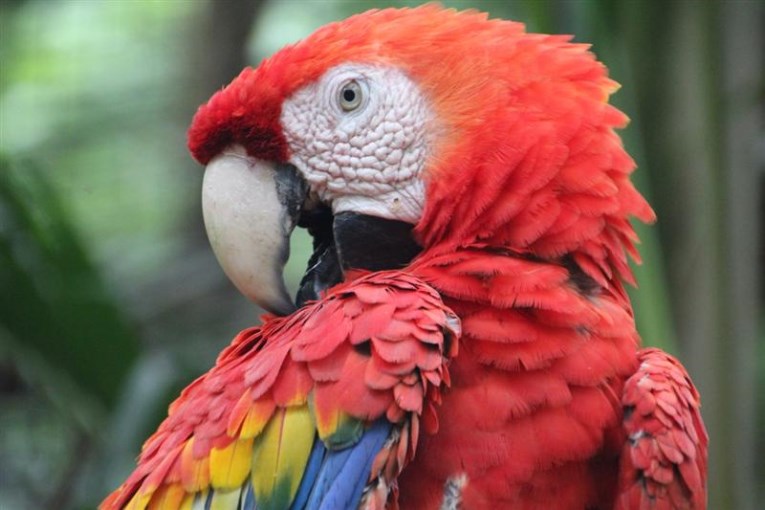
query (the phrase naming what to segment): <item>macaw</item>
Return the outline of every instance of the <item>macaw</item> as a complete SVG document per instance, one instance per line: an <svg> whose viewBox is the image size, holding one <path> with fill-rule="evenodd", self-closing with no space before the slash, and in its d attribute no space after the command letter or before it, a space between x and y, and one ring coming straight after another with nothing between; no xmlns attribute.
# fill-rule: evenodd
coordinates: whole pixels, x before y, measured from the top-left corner
<svg viewBox="0 0 765 510"><path fill-rule="evenodd" d="M699 410L699 395L679 361L658 349L642 349L624 283L634 283L627 256L639 260L630 216L651 223L654 212L628 179L635 166L614 130L625 126L628 118L607 101L618 86L585 45L572 43L570 37L526 33L522 24L427 4L418 8L374 10L328 25L242 73L197 111L187 137L192 156L204 166L203 209L208 236L222 267L241 292L271 312L260 326L241 332L218 358L215 367L190 385L170 407L168 417L144 445L134 473L102 503L101 509L342 509L705 509L706 503L707 437ZM294 227L308 228L315 248L294 303L281 277Z"/></svg>

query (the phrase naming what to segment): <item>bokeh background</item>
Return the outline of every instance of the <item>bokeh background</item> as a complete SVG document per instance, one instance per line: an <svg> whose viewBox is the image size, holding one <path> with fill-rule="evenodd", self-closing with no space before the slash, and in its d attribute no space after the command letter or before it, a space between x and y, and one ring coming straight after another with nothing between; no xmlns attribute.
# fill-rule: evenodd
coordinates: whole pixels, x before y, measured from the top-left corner
<svg viewBox="0 0 765 510"><path fill-rule="evenodd" d="M2 0L0 7L0 509L90 509L129 472L142 441L164 416L169 401L192 379L211 366L215 356L238 330L257 322L258 311L237 294L219 269L205 239L199 201L202 171L185 152L185 129L196 107L242 69L329 21L371 8L411 2L361 1ZM764 71L765 3L758 1L691 1L521 0L444 2L522 21L533 31L575 34L576 41L589 42L623 87L613 100L633 119L624 141L640 166L635 179L657 209L659 224L640 228L645 264L637 270L640 287L632 293L645 343L660 345L683 358L702 393L705 417L711 436L710 509L753 510L765 499L765 309L763 303L763 192L765 188ZM305 237L297 237L288 273L294 285L307 258Z"/></svg>

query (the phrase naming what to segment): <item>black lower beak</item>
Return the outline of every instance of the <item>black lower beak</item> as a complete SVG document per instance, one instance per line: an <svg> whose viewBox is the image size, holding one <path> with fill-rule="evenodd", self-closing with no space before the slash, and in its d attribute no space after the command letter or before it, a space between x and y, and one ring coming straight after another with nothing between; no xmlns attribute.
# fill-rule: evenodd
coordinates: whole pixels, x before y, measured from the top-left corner
<svg viewBox="0 0 765 510"><path fill-rule="evenodd" d="M404 268L422 249L412 235L413 225L402 221L386 219L352 212L342 212L333 216L329 207L323 206L316 210L303 213L298 224L308 229L314 240L314 251L309 261L307 270L300 284L295 303L299 307L309 300L318 299L322 291L342 281L344 272L350 269L374 271Z"/></svg>

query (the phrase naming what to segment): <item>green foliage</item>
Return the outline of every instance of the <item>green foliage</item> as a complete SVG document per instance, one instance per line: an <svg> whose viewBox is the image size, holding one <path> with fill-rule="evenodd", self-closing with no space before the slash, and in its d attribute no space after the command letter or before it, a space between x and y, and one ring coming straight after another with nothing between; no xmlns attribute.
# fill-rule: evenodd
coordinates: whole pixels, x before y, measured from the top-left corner
<svg viewBox="0 0 765 510"><path fill-rule="evenodd" d="M103 405L113 407L129 369L138 354L138 341L88 255L57 195L38 170L30 166L16 168L4 157L0 161L0 214L4 220L0 238L0 282L7 291L0 294L0 324L18 352L33 350L53 369L70 377L84 393L92 394Z"/></svg>

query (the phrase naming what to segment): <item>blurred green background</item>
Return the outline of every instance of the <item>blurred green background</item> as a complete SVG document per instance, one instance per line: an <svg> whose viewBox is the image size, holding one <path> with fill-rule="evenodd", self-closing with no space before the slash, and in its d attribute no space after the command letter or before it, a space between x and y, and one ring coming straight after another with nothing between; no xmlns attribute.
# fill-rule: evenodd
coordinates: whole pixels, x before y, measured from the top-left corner
<svg viewBox="0 0 765 510"><path fill-rule="evenodd" d="M415 2L352 1L2 0L0 10L0 509L91 508L128 474L141 443L164 416L168 402L194 377L210 367L216 355L237 331L256 322L258 312L227 283L206 242L199 205L202 171L185 152L185 129L196 107L242 69L327 22L370 8ZM575 34L578 41L589 42L623 87L613 100L633 119L623 138L641 167L635 178L658 212L659 224L640 228L645 264L637 270L640 288L633 293L640 329L647 343L660 345L683 358L702 393L705 419L711 436L710 509L753 510L765 499L765 332L762 265L765 174L764 85L765 3L758 1L692 1L521 0L445 2L525 22L531 31ZM289 275L294 285L306 258L306 238L297 238Z"/></svg>

